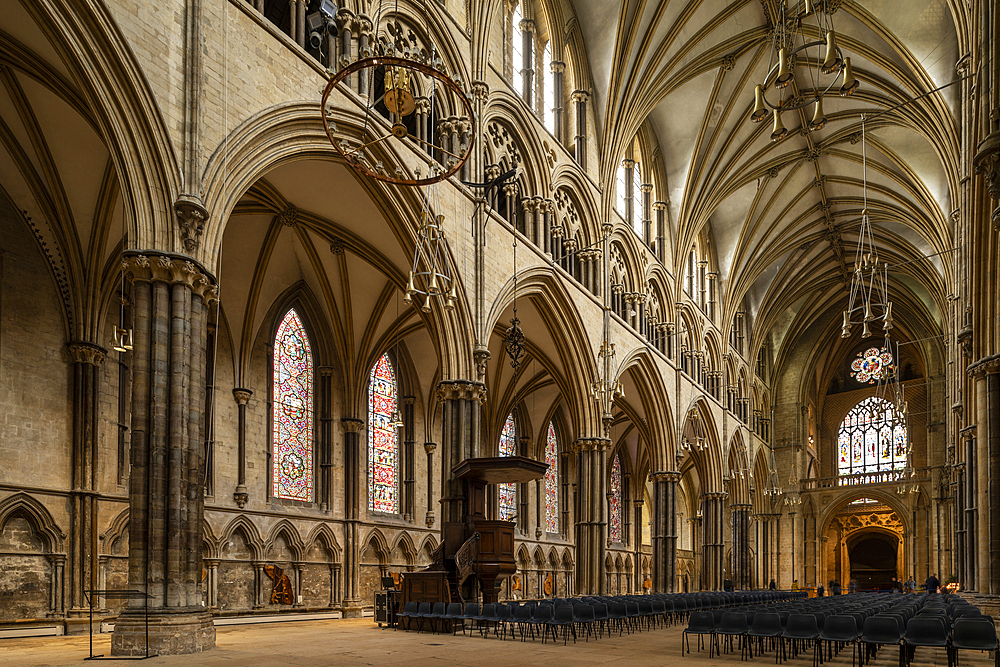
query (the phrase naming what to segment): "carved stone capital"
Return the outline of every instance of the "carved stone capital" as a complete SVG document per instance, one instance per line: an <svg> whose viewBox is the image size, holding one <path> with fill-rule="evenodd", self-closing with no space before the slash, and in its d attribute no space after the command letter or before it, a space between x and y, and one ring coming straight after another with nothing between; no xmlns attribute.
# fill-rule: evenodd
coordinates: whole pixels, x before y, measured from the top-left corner
<svg viewBox="0 0 1000 667"><path fill-rule="evenodd" d="M478 347L473 353L474 361L476 365L476 369L478 381L482 383L484 380L486 375L488 362L491 358L491 354L487 347Z"/></svg>
<svg viewBox="0 0 1000 667"><path fill-rule="evenodd" d="M241 388L234 388L232 392L235 399L238 405L247 405L253 394L252 390Z"/></svg>
<svg viewBox="0 0 1000 667"><path fill-rule="evenodd" d="M969 376L978 378L993 374L1000 372L1000 353L982 358L968 366L967 371Z"/></svg>
<svg viewBox="0 0 1000 667"><path fill-rule="evenodd" d="M590 96L590 92L583 90L574 90L571 95L571 99L576 102L581 103L585 103L589 100Z"/></svg>
<svg viewBox="0 0 1000 667"><path fill-rule="evenodd" d="M649 183L644 183L640 185L640 191L643 193L651 193L653 190L653 185Z"/></svg>
<svg viewBox="0 0 1000 667"><path fill-rule="evenodd" d="M654 482L669 482L676 483L680 481L681 473L677 471L662 471L649 474L650 480Z"/></svg>
<svg viewBox="0 0 1000 667"><path fill-rule="evenodd" d="M200 243L200 238L203 233L205 225L209 217L208 211L201 202L200 198L194 195L183 194L178 197L174 204L174 209L178 225L181 231L183 243L186 252L194 254Z"/></svg>
<svg viewBox="0 0 1000 667"><path fill-rule="evenodd" d="M437 444L433 442L425 442L423 445L426 453L430 454L434 452L437 446Z"/></svg>
<svg viewBox="0 0 1000 667"><path fill-rule="evenodd" d="M636 162L632 159L626 158L622 160L621 165L626 169L634 169Z"/></svg>
<svg viewBox="0 0 1000 667"><path fill-rule="evenodd" d="M553 60L550 64L550 69L553 74L558 74L564 72L566 67L566 63L561 61L557 61Z"/></svg>
<svg viewBox="0 0 1000 667"><path fill-rule="evenodd" d="M218 300L218 290L215 279L199 264L188 257L150 252L133 252L124 255L122 262L124 269L135 282L163 282L171 284L186 284L209 305Z"/></svg>
<svg viewBox="0 0 1000 667"><path fill-rule="evenodd" d="M74 341L67 344L67 347L72 357L73 363L78 363L89 364L95 366L101 366L106 358L107 350L95 344L79 341Z"/></svg>
<svg viewBox="0 0 1000 667"><path fill-rule="evenodd" d="M436 392L436 397L438 401L451 400L475 400L481 402L485 402L487 391L485 384L476 381L458 380L451 380L439 383Z"/></svg>
<svg viewBox="0 0 1000 667"><path fill-rule="evenodd" d="M473 99L484 103L487 101L489 94L489 87L486 82L477 80L472 82L471 89Z"/></svg>
<svg viewBox="0 0 1000 667"><path fill-rule="evenodd" d="M352 418L341 418L341 424L345 433L361 433L364 429L365 423L363 420Z"/></svg>
<svg viewBox="0 0 1000 667"><path fill-rule="evenodd" d="M249 502L249 496L247 488L243 485L240 485L236 487L233 495L234 501L241 510Z"/></svg>
<svg viewBox="0 0 1000 667"><path fill-rule="evenodd" d="M667 202L663 201L657 201L652 203L653 211L665 211L667 208Z"/></svg>

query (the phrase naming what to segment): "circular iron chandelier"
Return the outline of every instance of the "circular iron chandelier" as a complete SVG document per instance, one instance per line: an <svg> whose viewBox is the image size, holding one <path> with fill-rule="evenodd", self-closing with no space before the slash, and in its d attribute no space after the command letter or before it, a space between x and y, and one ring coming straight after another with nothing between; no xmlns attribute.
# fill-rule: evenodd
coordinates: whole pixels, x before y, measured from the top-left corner
<svg viewBox="0 0 1000 667"><path fill-rule="evenodd" d="M812 130L822 129L828 121L823 112L822 97L834 89L842 73L843 77L838 93L842 96L850 96L860 85L853 73L850 58L845 56L837 44L832 15L834 9L827 0L792 0L794 7L788 7L788 0L778 0L778 16L774 17L771 44L771 61L763 82L756 85L754 107L750 120L756 123L766 121L773 111L774 125L771 135L772 141L778 141L788 134L781 120L781 112L796 110L815 104L813 117L807 126ZM796 69L805 69L808 75L809 93L800 92L786 95L784 91L794 82ZM776 100L767 96L772 91L782 91ZM819 40L809 37L814 32L820 36Z"/></svg>
<svg viewBox="0 0 1000 667"><path fill-rule="evenodd" d="M394 184L419 186L437 183L457 173L469 158L475 135L472 104L460 86L443 71L443 63L434 55L425 62L393 55L377 55L358 60L343 67L330 79L322 94L321 104L324 129L333 146L345 161L358 171L373 179ZM351 76L356 74L369 83L364 122L360 127L337 125L328 102L334 90L339 88L347 96L356 95L348 84ZM422 154L429 163L426 176L418 166L411 176L401 164L387 166L374 150L385 143L403 144L412 152ZM454 115L440 116L449 107ZM425 97L418 94L423 88L429 92ZM396 51L390 46L387 50L392 54Z"/></svg>

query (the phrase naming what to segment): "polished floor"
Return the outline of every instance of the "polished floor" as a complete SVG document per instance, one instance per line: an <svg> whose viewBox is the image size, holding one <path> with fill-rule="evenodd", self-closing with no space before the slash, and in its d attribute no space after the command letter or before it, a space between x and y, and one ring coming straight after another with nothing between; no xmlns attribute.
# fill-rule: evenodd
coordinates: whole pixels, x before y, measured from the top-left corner
<svg viewBox="0 0 1000 667"><path fill-rule="evenodd" d="M435 665L482 667L505 666L605 665L695 667L735 666L741 664L739 651L710 659L707 653L696 653L693 641L691 655L680 656L681 625L619 637L615 636L569 645L535 642L503 641L492 637L436 635L379 629L371 619L349 619L218 627L216 649L201 655L159 657L135 663L148 667L160 665L222 667L305 667L335 665L382 665L400 667ZM83 659L88 655L88 637L74 636L0 640L0 667L51 667L95 665ZM912 667L947 666L947 658L944 649L918 649ZM984 653L962 652L960 667L994 667L993 657ZM898 650L883 650L871 667L898 667ZM783 663L789 667L812 667L812 651ZM109 633L94 638L95 653L107 653L111 644ZM851 666L851 651L845 650L829 664L833 667ZM752 659L751 663L757 667L775 665L773 652ZM118 660L107 664L124 664Z"/></svg>

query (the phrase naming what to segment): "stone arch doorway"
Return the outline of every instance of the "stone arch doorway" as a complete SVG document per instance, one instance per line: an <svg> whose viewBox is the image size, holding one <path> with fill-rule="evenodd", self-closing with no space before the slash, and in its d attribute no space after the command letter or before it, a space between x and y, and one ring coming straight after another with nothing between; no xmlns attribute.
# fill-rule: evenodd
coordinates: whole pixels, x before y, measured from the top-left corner
<svg viewBox="0 0 1000 667"><path fill-rule="evenodd" d="M851 578L857 582L859 589L892 589L892 577L899 577L899 553L900 541L897 535L877 530L860 531L847 540L847 549Z"/></svg>

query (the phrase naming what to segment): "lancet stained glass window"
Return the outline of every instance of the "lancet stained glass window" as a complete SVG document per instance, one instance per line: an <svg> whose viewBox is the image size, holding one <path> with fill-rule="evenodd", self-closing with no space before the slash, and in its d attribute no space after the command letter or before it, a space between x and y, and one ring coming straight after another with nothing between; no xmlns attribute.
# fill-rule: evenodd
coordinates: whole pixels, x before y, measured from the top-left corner
<svg viewBox="0 0 1000 667"><path fill-rule="evenodd" d="M859 355L851 364L852 376L856 378L858 382L872 384L877 381L888 377L893 363L893 357L890 351L884 348L879 349L872 346Z"/></svg>
<svg viewBox="0 0 1000 667"><path fill-rule="evenodd" d="M873 396L862 400L847 414L840 428L838 443L839 462L838 467L841 476L854 474L897 470L906 467L907 449L907 433L903 415L889 401Z"/></svg>
<svg viewBox="0 0 1000 667"><path fill-rule="evenodd" d="M613 460L610 479L609 522L609 536L612 541L622 543L622 477L619 457L617 454Z"/></svg>
<svg viewBox="0 0 1000 667"><path fill-rule="evenodd" d="M273 350L272 455L272 497L312 502L313 481L313 369L310 345L300 317L294 309L289 309L279 326L275 337Z"/></svg>
<svg viewBox="0 0 1000 667"><path fill-rule="evenodd" d="M550 533L559 533L559 527L559 449L554 424L550 422L547 432L545 454L545 462L549 466L545 475L545 519L546 531Z"/></svg>
<svg viewBox="0 0 1000 667"><path fill-rule="evenodd" d="M387 354L383 354L371 371L369 383L368 447L369 475L369 511L394 513L398 511L398 431L393 421L398 409L398 389L392 364Z"/></svg>
<svg viewBox="0 0 1000 667"><path fill-rule="evenodd" d="M516 484L512 483L498 484L499 506L499 520L512 521L517 514L516 501ZM501 432L499 442L499 456L516 456L516 438L514 416L513 410L508 417Z"/></svg>

